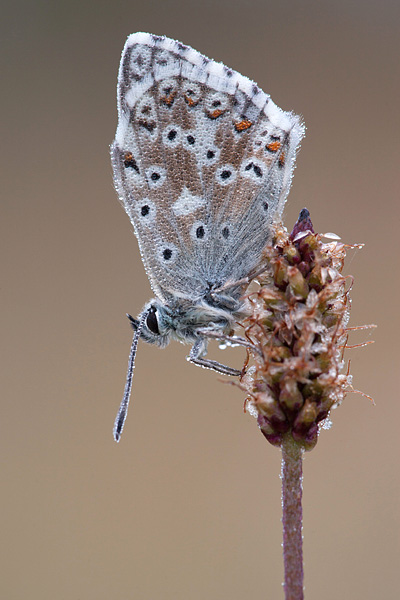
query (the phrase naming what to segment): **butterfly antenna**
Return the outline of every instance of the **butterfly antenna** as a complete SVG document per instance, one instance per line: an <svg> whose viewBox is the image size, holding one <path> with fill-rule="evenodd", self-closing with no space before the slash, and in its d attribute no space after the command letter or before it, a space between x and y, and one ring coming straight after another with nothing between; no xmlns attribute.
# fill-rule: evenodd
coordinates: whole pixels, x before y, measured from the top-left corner
<svg viewBox="0 0 400 600"><path fill-rule="evenodd" d="M134 333L130 351L126 380L123 398L121 403L115 420L113 432L114 438L116 442L119 442L127 415L128 409L132 386L132 382L135 365L135 360L139 338L150 309L147 309L142 315L140 319L136 330Z"/></svg>

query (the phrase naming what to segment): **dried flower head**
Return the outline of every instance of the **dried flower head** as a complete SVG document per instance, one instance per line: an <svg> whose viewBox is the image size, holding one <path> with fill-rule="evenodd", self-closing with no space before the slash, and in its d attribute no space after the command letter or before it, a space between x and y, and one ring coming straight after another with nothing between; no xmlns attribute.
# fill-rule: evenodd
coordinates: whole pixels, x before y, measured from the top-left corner
<svg viewBox="0 0 400 600"><path fill-rule="evenodd" d="M267 271L257 278L261 287L249 296L252 312L246 323L245 331L255 363L241 379L239 386L248 393L247 408L257 418L260 429L269 442L280 446L283 434L289 432L306 450L315 447L322 422L327 419L330 410L342 401L351 383L351 376L344 372L343 354L348 335L346 327L349 319L351 277L341 275L346 252L345 245L336 240L324 243L321 235L314 233L308 210L303 208L290 236L282 225L276 226L273 242L266 250Z"/></svg>

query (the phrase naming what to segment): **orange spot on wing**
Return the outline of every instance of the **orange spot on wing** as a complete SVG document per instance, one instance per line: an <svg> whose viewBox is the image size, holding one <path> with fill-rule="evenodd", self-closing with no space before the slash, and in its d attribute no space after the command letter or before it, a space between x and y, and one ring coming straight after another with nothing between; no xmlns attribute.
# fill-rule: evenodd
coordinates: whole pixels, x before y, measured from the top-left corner
<svg viewBox="0 0 400 600"><path fill-rule="evenodd" d="M191 107L196 106L198 104L199 100L193 100L190 96L184 95L184 98L187 104Z"/></svg>
<svg viewBox="0 0 400 600"><path fill-rule="evenodd" d="M209 113L210 118L215 119L222 115L224 111L220 109L217 109L212 112Z"/></svg>
<svg viewBox="0 0 400 600"><path fill-rule="evenodd" d="M173 104L176 94L176 92L174 92L170 94L171 95L161 97L161 102L162 102L168 106L170 106Z"/></svg>
<svg viewBox="0 0 400 600"><path fill-rule="evenodd" d="M139 173L139 169L137 164L133 156L132 152L128 151L124 154L124 164L125 168L129 168L129 167L133 169L138 173Z"/></svg>
<svg viewBox="0 0 400 600"><path fill-rule="evenodd" d="M271 152L276 152L280 149L281 145L282 144L278 141L274 141L266 145L266 149L267 149Z"/></svg>
<svg viewBox="0 0 400 600"><path fill-rule="evenodd" d="M237 123L235 123L235 130L239 132L244 131L250 128L252 124L253 123L249 120L244 119L244 120L241 121Z"/></svg>
<svg viewBox="0 0 400 600"><path fill-rule="evenodd" d="M282 153L279 158L278 160L279 162L279 166L282 167L284 166L286 158L285 152L282 152Z"/></svg>

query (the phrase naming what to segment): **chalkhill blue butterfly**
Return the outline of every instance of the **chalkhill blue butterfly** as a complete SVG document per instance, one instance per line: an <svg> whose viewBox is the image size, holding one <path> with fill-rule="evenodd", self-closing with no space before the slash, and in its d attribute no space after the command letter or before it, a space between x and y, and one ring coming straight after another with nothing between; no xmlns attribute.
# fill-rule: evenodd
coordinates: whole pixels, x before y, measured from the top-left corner
<svg viewBox="0 0 400 600"><path fill-rule="evenodd" d="M209 59L190 47L168 38L145 33L135 33L128 37L122 55L118 78L118 125L111 152L115 186L120 200L132 222L144 265L155 297L146 304L137 319L129 318L134 331L124 395L114 426L114 439L119 441L126 417L139 338L162 347L175 340L192 345L188 359L191 363L229 375L239 375L240 371L206 358L207 344L210 338L224 339L233 334L235 324L246 312L243 294L249 282L259 272L266 244L270 238L272 224L280 218L290 186L297 150L305 131L299 116L283 111L252 81L222 64Z"/></svg>

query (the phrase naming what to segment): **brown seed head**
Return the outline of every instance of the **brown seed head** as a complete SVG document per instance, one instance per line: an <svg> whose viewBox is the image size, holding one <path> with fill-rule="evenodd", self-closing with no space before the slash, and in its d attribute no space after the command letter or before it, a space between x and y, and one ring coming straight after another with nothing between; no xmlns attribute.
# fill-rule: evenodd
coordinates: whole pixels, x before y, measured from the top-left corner
<svg viewBox="0 0 400 600"><path fill-rule="evenodd" d="M245 324L245 336L253 347L254 366L243 376L239 385L248 393L248 408L257 418L260 429L269 442L279 446L284 433L291 431L293 437L308 450L315 446L321 424L328 416L331 408L342 401L351 383L351 377L343 372L343 351L346 344L350 302L349 294L352 279L341 274L346 253L345 245L337 241L323 244L321 235L315 233L307 210L303 208L290 236L282 225L276 226L273 242L266 250L265 255L267 267L265 273L258 277L259 289L248 296L252 311Z"/></svg>

